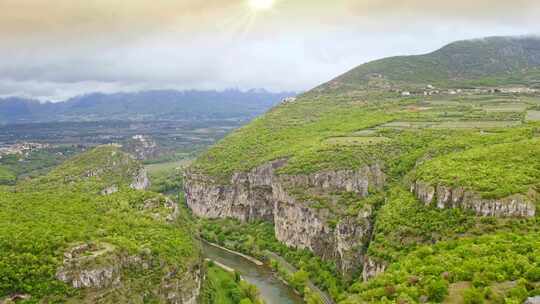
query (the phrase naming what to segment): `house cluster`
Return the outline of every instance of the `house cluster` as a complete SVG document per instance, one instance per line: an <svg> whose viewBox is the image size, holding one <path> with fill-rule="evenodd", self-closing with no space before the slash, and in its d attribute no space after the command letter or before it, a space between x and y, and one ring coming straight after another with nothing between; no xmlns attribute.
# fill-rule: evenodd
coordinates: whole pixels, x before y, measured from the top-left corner
<svg viewBox="0 0 540 304"><path fill-rule="evenodd" d="M465 93L480 94L485 94L504 93L525 94L536 93L540 92L540 90L526 87L518 87L496 88L486 88L464 89L453 89L441 90L437 89L432 85L427 85L423 90L419 90L414 92L408 91L401 91L401 96L405 97L422 95L425 96L442 95L440 94L449 95L460 95Z"/></svg>
<svg viewBox="0 0 540 304"><path fill-rule="evenodd" d="M151 136L145 135L139 135L141 134L132 136L132 140L128 143L127 147L127 151L133 155L140 160L144 160L152 157L156 157L159 153L159 148L155 140Z"/></svg>
<svg viewBox="0 0 540 304"><path fill-rule="evenodd" d="M4 156L8 155L17 154L25 156L27 156L31 151L39 149L47 148L51 145L36 143L24 142L22 143L18 143L11 145L0 147L0 159Z"/></svg>
<svg viewBox="0 0 540 304"><path fill-rule="evenodd" d="M284 98L281 103L284 104L292 103L296 101L297 98L295 97L286 97L288 98Z"/></svg>

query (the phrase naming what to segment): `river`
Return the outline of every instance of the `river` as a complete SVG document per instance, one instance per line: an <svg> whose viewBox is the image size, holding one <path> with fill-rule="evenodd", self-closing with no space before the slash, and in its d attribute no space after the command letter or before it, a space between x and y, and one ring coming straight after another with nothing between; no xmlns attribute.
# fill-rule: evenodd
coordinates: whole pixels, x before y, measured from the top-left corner
<svg viewBox="0 0 540 304"><path fill-rule="evenodd" d="M304 303L301 297L294 293L291 288L276 278L268 267L264 266L258 266L244 258L216 247L210 245L204 242L202 242L203 253L205 257L218 262L236 270L241 274L244 279L258 288L261 296L267 304L299 304Z"/></svg>

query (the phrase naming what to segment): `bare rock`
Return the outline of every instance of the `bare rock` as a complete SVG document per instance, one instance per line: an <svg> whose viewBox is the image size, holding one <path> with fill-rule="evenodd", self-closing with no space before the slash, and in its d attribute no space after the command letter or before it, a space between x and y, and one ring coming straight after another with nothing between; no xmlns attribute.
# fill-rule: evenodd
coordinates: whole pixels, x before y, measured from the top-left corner
<svg viewBox="0 0 540 304"><path fill-rule="evenodd" d="M118 186L116 185L111 185L113 186L108 187L101 191L101 195L110 195L115 193L119 191Z"/></svg>
<svg viewBox="0 0 540 304"><path fill-rule="evenodd" d="M385 271L387 266L385 262L381 262L375 259L365 255L364 259L362 276L364 281L367 281L371 279L384 272Z"/></svg>
<svg viewBox="0 0 540 304"><path fill-rule="evenodd" d="M74 247L64 253L64 261L63 266L59 268L56 274L56 278L76 288L104 288L120 281L120 270L121 266L118 258L115 254L115 247L109 244L103 243L98 245L85 243Z"/></svg>
<svg viewBox="0 0 540 304"><path fill-rule="evenodd" d="M148 178L146 169L143 168L145 167L141 167L137 172L134 177L133 181L130 186L130 188L137 190L145 190L149 188L151 184L149 178Z"/></svg>
<svg viewBox="0 0 540 304"><path fill-rule="evenodd" d="M526 304L540 304L540 296L536 296L534 297L530 297L523 303Z"/></svg>
<svg viewBox="0 0 540 304"><path fill-rule="evenodd" d="M18 301L23 301L31 299L31 296L27 294L16 293L2 299L0 299L0 304L10 304L15 303Z"/></svg>
<svg viewBox="0 0 540 304"><path fill-rule="evenodd" d="M531 198L537 194L531 191L527 195L521 194L516 194L508 197L495 199L484 199L478 194L470 190L466 190L462 187L450 187L443 185L432 186L428 183L421 181L417 181L411 185L411 190L416 196L421 201L427 205L431 204L435 198L437 208L441 209L452 208L461 208L474 211L478 216L513 217L535 217L536 207Z"/></svg>

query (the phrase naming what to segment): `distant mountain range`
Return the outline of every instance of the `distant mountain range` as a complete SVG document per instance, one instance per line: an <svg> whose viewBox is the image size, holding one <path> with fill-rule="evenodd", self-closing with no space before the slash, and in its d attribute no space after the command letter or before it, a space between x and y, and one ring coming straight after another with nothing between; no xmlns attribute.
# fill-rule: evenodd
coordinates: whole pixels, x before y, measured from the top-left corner
<svg viewBox="0 0 540 304"><path fill-rule="evenodd" d="M297 95L293 92L272 93L264 90L254 90L244 91L236 90L214 91L195 91L156 90L131 93L122 93L108 94L96 93L74 97L66 101L54 103L50 102L45 103L30 99L12 97L0 99L0 124L17 123L63 121L133 120L139 121L150 120L188 120L211 119L228 119L252 117L263 113L286 97Z"/></svg>

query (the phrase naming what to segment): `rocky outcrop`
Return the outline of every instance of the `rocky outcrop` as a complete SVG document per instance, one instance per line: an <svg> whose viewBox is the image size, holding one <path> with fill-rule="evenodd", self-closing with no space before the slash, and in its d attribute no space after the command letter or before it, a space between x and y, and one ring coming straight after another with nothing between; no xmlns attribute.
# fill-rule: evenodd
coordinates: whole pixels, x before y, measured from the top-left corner
<svg viewBox="0 0 540 304"><path fill-rule="evenodd" d="M370 257L365 255L363 265L362 277L364 281L367 281L376 276L382 273L386 270L387 265L386 263Z"/></svg>
<svg viewBox="0 0 540 304"><path fill-rule="evenodd" d="M278 175L274 172L285 164L285 160L277 160L258 167L246 173L237 173L233 175L228 185L220 185L207 176L192 172L188 172L185 177L185 184L187 203L196 216L207 218L234 218L242 221L263 220L274 222L276 238L290 247L307 249L324 258L335 260L344 274L350 274L361 266L363 250L372 228L370 208L366 208L354 217L342 217L339 222L332 224L332 212L326 208L314 208L309 200L299 199L290 194L288 189L297 188L315 189L322 192L344 191L353 192L364 198L371 189L381 189L386 181L380 163L355 170L329 171L303 175Z"/></svg>
<svg viewBox="0 0 540 304"><path fill-rule="evenodd" d="M78 289L91 288L97 292L89 294L98 298L109 295L108 290L119 290L126 289L128 296L133 299L144 296L131 293L128 279L125 283L126 269L134 269L147 270L153 267L164 267L163 262L155 260L150 249L143 249L138 255L127 255L119 250L115 246L105 243L84 243L73 247L64 253L64 263L57 271L56 278ZM196 304L200 291L202 277L200 263L193 263L190 268L183 270L178 269L173 265L168 266L168 271L161 279L155 295L160 303L183 304Z"/></svg>
<svg viewBox="0 0 540 304"><path fill-rule="evenodd" d="M56 272L56 278L70 285L75 288L104 288L116 284L120 281L120 272L122 265L120 257L115 255L115 249L112 245L103 243L98 245L85 243L72 248L64 254L64 259L63 266Z"/></svg>
<svg viewBox="0 0 540 304"><path fill-rule="evenodd" d="M335 232L337 257L340 262L341 273L350 274L356 272L359 266L359 261L362 261L364 254L363 248L366 248L369 243L371 235L373 229L372 212L371 206L366 206L358 215L356 218L347 217L343 219L337 224Z"/></svg>
<svg viewBox="0 0 540 304"><path fill-rule="evenodd" d="M130 188L137 190L145 190L149 188L150 186L150 181L147 175L147 172L145 168L141 166L137 171L135 175L134 176L132 183L130 184Z"/></svg>
<svg viewBox="0 0 540 304"><path fill-rule="evenodd" d="M31 296L27 294L24 294L16 293L2 299L0 299L0 304L14 304L21 301L26 301L31 299Z"/></svg>
<svg viewBox="0 0 540 304"><path fill-rule="evenodd" d="M180 273L176 270L168 272L162 279L159 289L159 297L161 298L161 302L173 304L197 304L198 299L200 292L202 279L201 268L197 266Z"/></svg>
<svg viewBox="0 0 540 304"><path fill-rule="evenodd" d="M143 202L142 206L142 210L147 213L151 215L155 220L165 220L171 222L177 219L179 215L180 211L178 205L173 201L169 198L164 196L158 196L156 197L147 199Z"/></svg>
<svg viewBox="0 0 540 304"><path fill-rule="evenodd" d="M461 187L449 187L442 185L433 186L428 183L420 181L416 181L411 186L411 190L421 202L427 205L435 203L437 207L441 209L450 208L461 208L474 211L478 216L513 217L535 217L536 207L532 199L536 194L531 192L527 195L517 194L508 197L497 199L484 199L479 194Z"/></svg>
<svg viewBox="0 0 540 304"><path fill-rule="evenodd" d="M196 304L201 290L201 284L202 280L201 269L198 267L185 272L181 275L172 271L164 277L160 287L160 292L166 303L177 304Z"/></svg>
<svg viewBox="0 0 540 304"><path fill-rule="evenodd" d="M116 185L112 185L106 188L101 191L101 195L110 195L115 193L119 191L118 186Z"/></svg>

